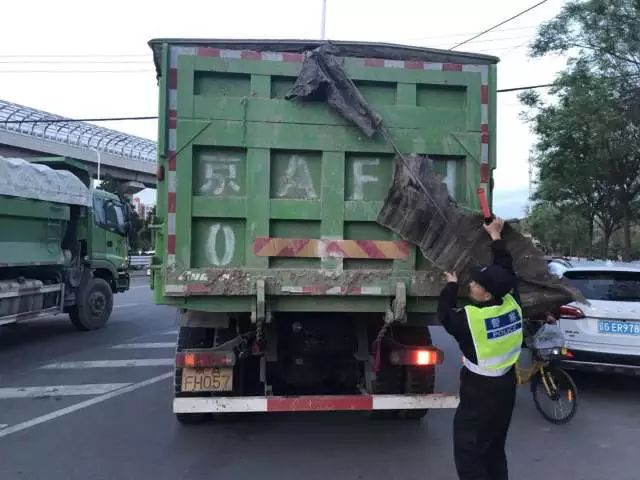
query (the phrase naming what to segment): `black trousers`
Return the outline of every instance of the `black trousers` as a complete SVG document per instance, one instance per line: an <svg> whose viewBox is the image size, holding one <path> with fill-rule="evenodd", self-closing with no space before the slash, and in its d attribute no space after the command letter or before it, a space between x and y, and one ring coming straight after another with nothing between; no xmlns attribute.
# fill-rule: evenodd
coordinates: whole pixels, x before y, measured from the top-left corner
<svg viewBox="0 0 640 480"><path fill-rule="evenodd" d="M460 376L460 402L454 418L454 455L456 467L460 480L508 480L507 461L505 451L505 443L515 401L516 378L514 367L501 377L489 377L476 374L463 367Z"/></svg>

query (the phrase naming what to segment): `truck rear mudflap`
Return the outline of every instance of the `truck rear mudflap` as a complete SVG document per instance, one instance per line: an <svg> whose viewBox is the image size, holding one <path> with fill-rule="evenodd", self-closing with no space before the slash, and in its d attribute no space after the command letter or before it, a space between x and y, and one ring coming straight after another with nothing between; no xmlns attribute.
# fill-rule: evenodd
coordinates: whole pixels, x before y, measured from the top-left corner
<svg viewBox="0 0 640 480"><path fill-rule="evenodd" d="M460 399L455 395L435 394L427 395L334 395L312 396L264 396L242 397L202 397L174 398L173 409L175 413L236 413L259 412L303 412L342 411L415 410L457 408Z"/></svg>

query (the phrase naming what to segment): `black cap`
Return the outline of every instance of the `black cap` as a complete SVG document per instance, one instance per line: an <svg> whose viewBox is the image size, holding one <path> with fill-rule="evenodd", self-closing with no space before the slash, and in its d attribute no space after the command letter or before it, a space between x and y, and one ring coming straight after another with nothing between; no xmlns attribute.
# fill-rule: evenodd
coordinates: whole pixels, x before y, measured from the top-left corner
<svg viewBox="0 0 640 480"><path fill-rule="evenodd" d="M484 288L495 298L501 299L511 291L515 286L515 276L500 266L492 265L490 266L474 268L471 273L471 279L473 280Z"/></svg>

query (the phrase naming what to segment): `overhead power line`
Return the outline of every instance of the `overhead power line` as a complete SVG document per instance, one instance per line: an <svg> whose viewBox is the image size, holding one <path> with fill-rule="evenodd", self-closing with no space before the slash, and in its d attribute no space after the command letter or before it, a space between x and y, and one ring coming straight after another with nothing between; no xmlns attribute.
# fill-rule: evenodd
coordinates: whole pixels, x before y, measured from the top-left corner
<svg viewBox="0 0 640 480"><path fill-rule="evenodd" d="M517 18L547 2L549 0L542 0L536 4L497 24L473 36L468 39L461 42L451 47L450 50L453 50L463 45L468 43L485 34Z"/></svg>
<svg viewBox="0 0 640 480"><path fill-rule="evenodd" d="M409 37L408 40L424 40L447 39L453 39L456 37L464 37L472 35L475 35L479 32L466 32L462 33L453 33L441 35L421 37ZM530 26L526 26L507 28L496 30L494 33L510 32L515 31L528 30L532 30L538 27L538 25L532 25Z"/></svg>
<svg viewBox="0 0 640 480"><path fill-rule="evenodd" d="M0 121L0 124L21 124L44 123L82 122L96 122L121 121L157 120L158 116L132 116L128 117L122 116L120 117L108 117L86 118L67 119L63 118L59 119L33 120L16 120ZM531 89L544 88L553 86L553 84L539 84L541 85L536 85L517 87L497 90L498 93L508 92Z"/></svg>
<svg viewBox="0 0 640 480"><path fill-rule="evenodd" d="M503 89L499 89L498 88L497 93L503 93L517 91L526 90L531 89L546 88L554 86L553 82L548 84L543 84L527 86L508 88Z"/></svg>
<svg viewBox="0 0 640 480"><path fill-rule="evenodd" d="M83 118L73 119L69 118L51 119L38 119L16 120L0 121L0 124L23 124L46 123L84 122L105 122L109 121L150 120L154 120L158 118L157 116L134 116L126 117L109 117L87 118Z"/></svg>
<svg viewBox="0 0 640 480"><path fill-rule="evenodd" d="M491 43L498 43L495 48L499 48L503 47L510 48L514 44L513 40L522 42L525 38L528 44L531 40L531 35L519 35L516 37L501 37L485 38L478 40L473 40L468 43L473 44L473 49L480 48L494 48L490 45L485 45ZM440 42L433 44L429 44L429 46L434 46L434 48L450 48L444 43Z"/></svg>

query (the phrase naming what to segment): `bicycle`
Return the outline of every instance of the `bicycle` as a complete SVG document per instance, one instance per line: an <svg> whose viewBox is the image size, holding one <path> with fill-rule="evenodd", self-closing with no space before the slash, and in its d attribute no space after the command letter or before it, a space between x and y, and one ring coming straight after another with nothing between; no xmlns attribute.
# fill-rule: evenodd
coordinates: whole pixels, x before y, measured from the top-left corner
<svg viewBox="0 0 640 480"><path fill-rule="evenodd" d="M555 347L541 350L531 349L533 356L533 365L529 368L525 368L516 364L516 377L518 386L530 383L535 407L546 420L557 425L567 424L575 415L578 407L577 395L579 391L570 375L556 364L556 360L567 356L567 347Z"/></svg>

